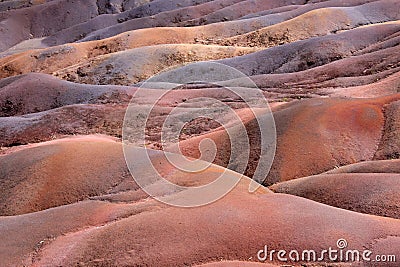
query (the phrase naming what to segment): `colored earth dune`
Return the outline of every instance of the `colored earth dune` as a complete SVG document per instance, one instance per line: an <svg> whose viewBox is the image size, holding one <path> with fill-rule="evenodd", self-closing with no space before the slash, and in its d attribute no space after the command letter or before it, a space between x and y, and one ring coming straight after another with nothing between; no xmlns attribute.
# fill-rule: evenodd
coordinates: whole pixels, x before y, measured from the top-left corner
<svg viewBox="0 0 400 267"><path fill-rule="evenodd" d="M400 266L400 1L396 0L13 0L0 0L0 267L29 266L293 266ZM336 248L339 239L346 239L348 249L373 251L373 255L395 255L397 261L377 262L306 259L282 261L277 257L261 262L257 255L266 246L272 250L298 251ZM206 185L222 175L225 183L239 180L236 186L216 201L199 207L184 208L170 205L159 200L183 201L192 197L188 188ZM180 84L173 80L146 82L157 74L169 78L185 74L186 67L199 62L242 72L254 86L216 71L217 82L202 81L202 74L193 82ZM187 122L184 118L215 108L215 100L229 108L238 116L225 124L200 116ZM146 120L145 143L137 142L126 134L137 130L125 121L134 117L142 119L142 112L154 104ZM266 114L273 115L276 146L262 146L262 139L266 129L257 119ZM274 152L274 157L258 188L253 193L249 189L267 150ZM163 126L172 115L179 123L166 130L182 125L176 144L164 141ZM143 148L149 156L150 166L126 159L126 145ZM195 173L180 169L165 155L182 152L179 163L195 162L209 166ZM255 110L228 88L232 85L249 97L256 93L268 103ZM155 168L163 178L183 188L177 189L151 179L144 187L135 179L153 175L149 168ZM249 157L244 168L232 163L232 154L239 147L238 159ZM202 149L211 142L215 153L210 160ZM142 177L133 177L130 164L142 169ZM155 103L162 86L174 87ZM249 140L249 151L240 149L243 135ZM128 107L134 107L137 113L126 114Z"/></svg>

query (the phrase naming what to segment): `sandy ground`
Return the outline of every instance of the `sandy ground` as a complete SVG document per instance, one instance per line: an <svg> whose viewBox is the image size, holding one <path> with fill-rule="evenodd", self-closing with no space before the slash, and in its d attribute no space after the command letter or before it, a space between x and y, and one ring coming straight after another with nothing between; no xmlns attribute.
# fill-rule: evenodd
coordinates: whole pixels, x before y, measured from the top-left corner
<svg viewBox="0 0 400 267"><path fill-rule="evenodd" d="M0 237L0 266L283 266L277 259L260 263L256 254L266 246L270 249L320 250L337 247L337 240L346 239L350 249L369 249L375 254L400 255L400 179L400 52L400 3L395 0L284 0L73 0L0 1ZM254 84L244 83L241 79L224 78L212 83L204 81L179 85L178 78L198 77L180 67L199 61L220 63L233 67L249 77ZM261 145L265 125L260 126L255 115L268 114L273 117L276 131L276 149L271 168L255 192L248 191L260 163L266 164L261 155L272 150ZM233 189L216 202L196 208L179 208L165 204L145 193L151 189L154 197L178 203L206 199L212 192L194 196L190 187L204 186L222 176L222 185L240 181ZM156 102L147 120L144 144L123 137L124 119L140 118L159 94L161 85L175 87ZM230 108L238 118L227 121L224 125L210 118L187 118L215 107L215 100ZM149 163L137 157L134 162L125 161L122 139L142 148L149 156ZM197 172L186 172L174 165L162 151L176 151L177 147L189 159L173 155L179 165L191 164L209 167ZM399 266L395 262L384 264L312 262L291 262L296 266ZM163 140L163 125L173 115L176 124L164 125L169 131L182 125L175 144ZM238 95L227 89L233 85L247 97L264 97L266 101L254 110ZM141 188L137 179L153 177L151 165L167 181L189 188L176 188L153 179ZM163 83L143 83L147 79L165 70ZM127 166L140 168L140 177L132 177ZM248 155L241 138L244 134L249 140ZM128 107L134 107L136 112L125 115ZM140 128L127 123L132 133ZM222 120L227 118L222 112L214 117ZM237 147L239 152L233 160L231 154ZM237 164L248 157L243 167Z"/></svg>

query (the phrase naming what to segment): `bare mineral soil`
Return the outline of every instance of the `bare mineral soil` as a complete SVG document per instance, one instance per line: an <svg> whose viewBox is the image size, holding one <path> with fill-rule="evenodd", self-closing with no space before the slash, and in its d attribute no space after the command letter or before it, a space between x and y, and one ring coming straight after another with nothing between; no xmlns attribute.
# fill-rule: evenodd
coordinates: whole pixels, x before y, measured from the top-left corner
<svg viewBox="0 0 400 267"><path fill-rule="evenodd" d="M287 263L297 266L400 266L400 2L396 0L45 0L0 0L0 237L0 266L217 266L282 266L277 259L261 263L256 253L266 245L272 249L321 250L336 246L336 241L344 237L351 249L370 250L375 254L398 255L397 262L379 263L349 263L304 261ZM146 189L156 189L155 196L180 201L192 197L188 189L172 190L152 181L142 189L129 171L123 151L123 142L142 147L148 152L152 164L165 179L181 186L202 186L215 180L224 173L225 183L241 179L234 189L216 202L196 208L179 208L162 203L147 194ZM215 83L198 80L188 84L174 82L185 68L196 62L220 63L236 69L251 79L252 85L225 75ZM255 192L249 192L249 186L263 160L262 129L255 115L273 115L276 133L276 151L270 169ZM141 111L155 104L147 120L144 144L123 137L124 118L141 118ZM198 172L185 172L172 164L162 151L176 152L178 148L189 160L207 159L210 167ZM225 124L202 116L188 121L184 118L215 107L215 100L232 109L238 117ZM268 101L254 111L240 96L226 89L232 83L249 97L256 92ZM178 121L170 127L182 125L176 143L164 142L163 128L173 112ZM241 145L238 141L244 134L249 140L249 151L239 150L238 158L250 157L244 168L230 163L234 148ZM202 143L211 141L216 149L214 157L209 160L201 153ZM160 72L171 80L152 83L144 82ZM160 85L174 88L157 101ZM142 176L151 176L149 166L142 165ZM136 107L137 113L126 115L127 107Z"/></svg>

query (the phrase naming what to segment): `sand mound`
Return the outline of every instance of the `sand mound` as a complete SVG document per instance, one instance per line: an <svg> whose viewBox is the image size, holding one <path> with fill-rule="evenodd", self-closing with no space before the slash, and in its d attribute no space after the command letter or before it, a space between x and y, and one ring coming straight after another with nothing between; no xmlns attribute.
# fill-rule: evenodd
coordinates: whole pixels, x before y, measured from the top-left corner
<svg viewBox="0 0 400 267"><path fill-rule="evenodd" d="M363 55L353 56L339 60L314 68L303 71L283 74L277 74L257 75L252 77L256 84L264 90L274 93L283 93L292 94L292 98L309 98L316 94L322 96L330 95L337 96L360 97L361 92L365 90L365 97L372 96L382 96L391 93L397 93L397 85L396 78L392 81L387 81L387 85L380 84L380 80L394 76L400 71L400 67L397 56L392 56L398 48L395 46ZM350 91L346 92L347 88Z"/></svg>
<svg viewBox="0 0 400 267"><path fill-rule="evenodd" d="M4 51L22 41L34 38L49 36L74 26L81 30L79 39L83 38L86 34L84 29L96 26L101 28L112 25L130 18L150 16L161 12L180 8L186 6L190 6L210 1L206 0L165 1L159 0L146 4L147 0L141 1L122 1L118 4L119 1L94 0L73 2L66 0L54 0L38 5L34 5L26 8L8 11L1 14L2 24L0 51ZM63 33L59 33L56 38L62 39ZM71 30L63 35L70 35L75 31ZM126 11L120 14L106 14L109 13L118 13L123 10ZM62 43L72 42L66 40ZM79 25L83 23L83 28ZM38 1L29 1L33 3ZM86 20L89 23L85 24ZM52 42L52 39L47 42Z"/></svg>
<svg viewBox="0 0 400 267"><path fill-rule="evenodd" d="M4 266L13 266L30 265L36 258L37 253L41 247L58 236L76 231L79 231L85 228L93 226L99 226L117 219L127 217L140 211L133 209L128 205L117 204L98 201L84 201L78 203L51 209L35 213L16 216L0 218L0 230L5 242L0 245L1 256L0 263Z"/></svg>
<svg viewBox="0 0 400 267"><path fill-rule="evenodd" d="M197 19L191 20L188 17L178 24L181 26L195 26L207 24L205 27L195 27L197 32L205 30L208 35L199 37L201 40L212 43L213 39L218 39L222 37L233 36L246 33L252 31L291 19L312 10L320 8L336 6L353 6L362 4L371 0L349 0L345 2L336 0L325 1L320 3L316 3L304 4L304 0L299 2L302 6L297 9L277 14L272 13L257 17L246 19L229 20L229 18L238 18L243 13L242 10L251 9L251 10L264 9L268 9L274 6L283 6L284 3L292 4L285 1L269 1L268 4L261 1L256 1L241 1L238 3ZM123 28L117 25L95 32L84 38L80 41L98 40L114 36L118 34L138 28L138 25L129 21L125 23ZM214 1L208 4L213 6ZM297 0L291 2L296 4ZM225 21L220 23L217 21Z"/></svg>
<svg viewBox="0 0 400 267"><path fill-rule="evenodd" d="M358 28L334 35L329 35L317 38L313 38L266 49L262 51L247 55L230 59L221 60L220 62L238 69L247 75L252 75L274 73L284 73L297 72L309 69L329 63L350 56L357 51L367 47L375 43L382 41L397 32L400 26L399 22L390 22L390 23Z"/></svg>
<svg viewBox="0 0 400 267"><path fill-rule="evenodd" d="M394 160L382 160L362 162L345 166L326 172L328 174L354 173L400 173L400 162L399 158Z"/></svg>
<svg viewBox="0 0 400 267"><path fill-rule="evenodd" d="M190 28L159 28L145 29L123 34L106 40L65 45L34 51L28 51L4 57L0 61L1 68L0 77L6 77L31 72L41 72L50 73L73 65L82 64L97 56L108 54L128 49L159 44L176 43L192 43L211 44L224 42L224 37L229 37L249 31L249 27L260 28L259 23L251 23L246 20L240 20L226 23ZM266 50L252 56L235 59L231 61L223 62L236 67L240 67L239 69L249 75L253 75L272 72L277 73L299 71L322 65L352 55L357 51L367 46L375 45L398 30L398 23L393 22L382 25L376 25L339 34L295 43ZM305 50L294 58L293 55L300 49ZM235 23L244 24L241 31ZM276 61L272 62L271 57L276 57ZM351 40L361 39L357 43ZM388 47L382 47L375 50L383 49ZM363 53L373 52L369 50ZM300 22L305 19L299 18ZM320 49L319 53L316 47ZM310 37L309 33L305 34Z"/></svg>
<svg viewBox="0 0 400 267"><path fill-rule="evenodd" d="M174 38L168 34L164 35L165 29L159 28L153 28L147 29L145 36L136 36L142 32L137 33L134 31L124 33L124 31L144 27L143 23L135 23L130 20L124 23L124 28L119 24L111 28L103 29L106 23L116 23L127 19L136 18L148 21L150 18L143 18L154 12L157 8L152 9L152 5L157 6L161 4L173 6L173 2L154 1L147 5L142 6L135 9L126 11L118 15L101 15L89 21L58 32L54 35L43 39L38 38L24 41L3 54L4 56L21 52L31 48L41 48L51 45L57 45L75 41L81 39L91 31L99 28L102 29L98 34L93 34L89 37L84 38L85 41L100 39L113 36L120 33L122 36L112 38L101 43L99 46L105 45L115 51L116 47L123 49L133 48L144 45L142 39L147 40L147 45L151 45L163 43L185 43L189 42L204 43L219 43L221 38L230 37L252 31L296 17L309 11L321 8L339 6L352 6L361 4L367 1L356 0L346 1L331 0L318 3L312 3L301 6L298 9L278 14L271 14L261 17L257 17L250 19L230 21L204 26L192 28L175 28L167 30L174 33ZM203 5L195 6L191 6L176 11L172 11L171 15L160 13L160 19L152 18L150 24L158 20L158 26L166 25L164 21L166 16L168 21L177 16L181 17L186 9L189 11L188 17L197 14L193 9L200 9L200 13L210 9L205 6L215 7L218 1L212 1ZM180 2L175 6L180 6L190 4L188 1ZM196 23L180 22L185 26L196 25ZM130 47L125 47L126 39L133 40L129 43ZM78 50L86 49L80 45ZM136 14L133 10L136 10L140 14ZM122 16L124 17L118 18L114 16ZM174 15L177 11L179 15ZM204 11L201 10L204 5ZM68 53L74 53L72 50Z"/></svg>
<svg viewBox="0 0 400 267"><path fill-rule="evenodd" d="M190 23L201 24L206 24L215 23L223 21L231 21L242 17L247 14L252 13L263 11L285 6L292 5L300 5L305 4L305 0L298 0L290 1L286 0L282 1L276 0L266 2L261 0L247 0L245 1L241 1L238 3L233 3L231 6L222 8L214 12L199 19L195 19Z"/></svg>
<svg viewBox="0 0 400 267"><path fill-rule="evenodd" d="M331 88L326 90L326 92L330 92L331 95L334 96L355 97L366 98L376 97L393 94L400 93L400 72L397 72L377 82L369 84L357 86L341 88Z"/></svg>
<svg viewBox="0 0 400 267"><path fill-rule="evenodd" d="M42 72L59 76L71 81L77 81L89 83L112 84L131 84L142 80L172 66L195 61L212 60L242 55L257 51L256 48L217 46L212 46L196 44L167 45L147 46L115 53L114 52L119 50L117 45L116 47L100 46L86 48L78 50L72 45L66 45L38 51L32 54L25 52L21 55L19 54L4 58L0 61L5 63L0 74L3 78L15 75L33 72Z"/></svg>
<svg viewBox="0 0 400 267"><path fill-rule="evenodd" d="M196 61L205 61L237 56L250 53L255 51L255 49L249 48L218 46L196 45L160 45L156 46L151 46L124 51L94 58L85 63L61 70L52 74L63 79L75 82L91 84L109 84L132 85L145 80L158 73L168 68Z"/></svg>
<svg viewBox="0 0 400 267"><path fill-rule="evenodd" d="M392 9L400 3L394 1L379 1L355 7L343 7L325 8L313 10L290 20L252 32L243 35L229 38L223 42L227 44L236 44L242 46L273 46L280 44L288 43L317 36L321 36L336 33L343 30L349 30L364 25L384 22L385 21L400 20L400 15Z"/></svg>
<svg viewBox="0 0 400 267"><path fill-rule="evenodd" d="M112 86L91 86L76 84L56 79L52 76L43 74L31 73L0 80L0 116L4 117L9 116L15 116L44 111L64 106L75 104L86 104L113 103L128 102L130 98L128 94L130 90L127 88Z"/></svg>
<svg viewBox="0 0 400 267"><path fill-rule="evenodd" d="M400 149L400 96L399 92L400 56L400 3L396 0L116 0L0 0L0 237L0 266L261 266L282 266L275 253L275 260L260 263L256 256L261 249L291 251L336 249L338 239L347 239L347 249L372 250L374 255L398 255L400 251L399 167ZM162 71L196 61L216 61L234 67L249 76L261 89L264 96L271 105L277 132L277 150L271 170L265 181L278 194L261 185L253 194L248 189L261 156L261 133L254 114L240 97L218 85L205 83L174 84L175 75L182 76L178 69L166 74L167 84L178 86L156 104L147 122L145 147L149 153L151 164L135 151L127 157L130 167L136 167L135 177L148 179L141 189L131 177L122 150L122 127L129 102L135 109L126 119L141 119L145 108L152 104L161 83L146 84L142 94L136 94L143 80ZM201 186L213 181L224 172L223 186L241 178L236 187L218 201L196 208L177 208L157 201L145 192L151 190L156 198L187 204L208 198L213 193L196 194L182 187L174 187L156 180L151 165L167 180L179 186ZM208 137L216 144L217 154L210 167L198 173L179 170L158 150L181 148L185 155L195 158L207 158L208 152L200 155L199 144ZM201 109L213 110L215 99L234 109L241 121L229 120L224 126L231 127L231 141L220 123L201 116L186 122ZM386 264L329 262L297 261L298 266L399 266L396 262ZM256 90L236 79L236 86L251 98ZM249 161L242 169L240 162L247 158L243 135L250 139ZM177 119L162 133L161 126L174 110ZM171 130L183 126L176 145L169 139ZM229 164L230 153L239 147L239 155ZM257 106L256 113L270 112L265 106ZM133 121L128 127L132 131L140 130ZM133 135L131 146L140 145ZM187 167L176 154L171 156ZM224 112L213 114L226 119ZM124 136L124 142L129 142L131 136ZM246 176L235 173L243 170ZM232 81L222 81L230 86ZM212 72L213 77L222 73Z"/></svg>
<svg viewBox="0 0 400 267"><path fill-rule="evenodd" d="M208 0L196 1L175 1L153 1L148 4L117 14L100 16L81 24L66 29L44 39L43 42L47 45L63 44L73 42L80 40L90 40L101 39L97 36L104 36L112 32L123 32L146 28L172 26L178 26L180 22L190 19L203 16L218 9L242 0L220 0L212 1Z"/></svg>
<svg viewBox="0 0 400 267"><path fill-rule="evenodd" d="M10 108L4 109L8 114L20 106L22 111L30 108L29 99L37 99L36 106L32 107L34 111L39 108L45 111L9 117L0 117L0 145L6 147L51 140L55 138L67 135L100 133L117 137L121 137L122 125L128 103L130 99L130 95L135 93L135 88L104 86L81 85L58 80L42 74L28 74L30 75L10 78L2 81L9 81L12 89L12 80L16 79L15 85L19 84L18 79L26 80L24 83L28 89L29 95L21 95ZM155 107L149 119L148 124L151 130L146 138L158 149L161 132L154 130L160 128L160 122L166 118L175 106L186 103L186 106L195 108L200 103L187 104L186 100L194 98L204 98L200 105L206 106L211 104L210 100L205 98L221 99L225 103L235 109L240 109L245 106L240 102L238 96L227 90L221 90L221 88L210 88L206 86L197 89L191 88L173 90L160 100ZM200 120L193 123L186 128L187 132L182 138L187 139L210 131L220 126L212 123L205 123ZM139 106L145 106L154 102L154 98L158 93L158 89L146 89L146 97L134 97L131 103ZM53 85L61 85L51 90L57 90L66 86L70 91L58 90L62 93L57 93L55 98L47 98L47 94L52 95L41 88L52 88ZM70 104L68 103L85 101L84 96L91 96L91 92L101 96L88 99L89 104ZM189 110L184 107L178 110L182 115ZM43 83L34 80L38 78L42 79ZM60 108L49 106L54 103ZM79 93L79 98L75 97L75 93ZM116 93L110 89L116 88ZM7 98L4 106L7 107ZM47 99L49 102L42 101Z"/></svg>
<svg viewBox="0 0 400 267"><path fill-rule="evenodd" d="M116 34L139 29L158 27L169 27L178 26L182 23L188 20L202 17L216 10L229 6L243 0L215 0L199 5L182 8L166 12L163 12L150 17L141 17L133 19L129 19L131 16L124 18L119 17L118 24L114 23L108 27L102 26L82 25L78 31L81 35L85 35L85 38L75 38L81 41L96 40L102 39ZM64 35L71 36L70 31L66 33L61 33ZM73 31L72 36L76 36L78 34ZM80 30L83 28L89 30ZM77 31L77 28L72 30Z"/></svg>
<svg viewBox="0 0 400 267"><path fill-rule="evenodd" d="M273 194L262 188L252 194L247 192L249 180L244 179L236 188L218 202L195 209L184 209L167 206L153 200L138 201L131 198L131 203L111 203L112 197L105 201L89 200L26 215L0 218L0 232L6 238L2 245L1 254L2 263L13 266L23 263L38 266L89 264L128 265L156 264L160 266L175 264L199 265L223 260L256 261L257 252L266 245L271 249L314 249L318 251L330 246L334 247L338 238L345 238L353 250L374 248L374 253L383 253L383 249L388 249L386 241L379 241L371 245L369 240L394 235L400 230L397 220L388 219L355 213L330 207L289 195ZM208 180L224 169L214 166L210 170L197 175L186 176L187 181L195 184L203 179ZM165 171L175 181L181 179L179 173ZM117 145L114 141L91 141L86 144L96 143ZM171 193L171 198L185 198L184 192ZM80 143L79 139L64 142L70 146L75 146ZM397 247L392 245L386 253L398 253ZM290 235L291 239L282 239L282 231ZM151 250L155 242L159 245L157 250ZM63 141L58 141L53 145L60 145ZM397 240L390 240L391 244L396 244ZM269 215L260 217L260 213ZM190 247L184 242L190 241ZM324 239L319 238L323 234Z"/></svg>
<svg viewBox="0 0 400 267"><path fill-rule="evenodd" d="M278 152L270 178L272 182L280 181L317 174L326 171L335 167L373 159L380 143L382 142L381 135L385 122L385 118L382 110L384 105L396 100L399 95L391 97L366 100L356 99L340 99L308 100L297 103L286 109L277 112L275 117L278 131Z"/></svg>
<svg viewBox="0 0 400 267"><path fill-rule="evenodd" d="M399 95L386 98L370 99L314 99L297 102L282 107L274 113L277 130L277 150L271 171L264 184L270 184L281 181L322 173L337 166L341 166L367 160L372 160L379 147L383 144L393 147L392 143L380 138L385 124L385 117L382 110L384 105L396 101ZM223 166L227 166L230 153L229 138L226 132L223 130L197 137L181 142L180 147L185 154L195 158L201 156L197 146L205 138L210 138L216 143L218 150L214 163ZM259 152L259 139L260 133L256 123L251 120L245 123L252 148L250 156L250 162L258 162ZM255 166L249 166L245 174L251 177ZM395 138L394 133L398 133L397 129L389 133L390 138ZM386 116L386 123L392 119Z"/></svg>
<svg viewBox="0 0 400 267"><path fill-rule="evenodd" d="M292 43L268 49L248 55L219 61L236 68L248 75L252 75L272 73L284 73L300 71L310 69L351 56L356 51L377 43L385 41L398 31L400 23L393 22L384 24L360 28L346 32ZM84 43L79 45L67 45L36 51L32 53L28 51L23 53L6 57L0 60L1 70L0 77L7 77L23 73L36 72L51 73L74 65L91 63L96 64L96 60L105 59L111 56L110 53L126 49L132 45L126 43L135 43L132 38L129 42L125 39L116 39L112 41ZM202 54L192 60L201 60L231 57L256 51L249 48L239 48L210 46L172 45L163 45L165 46L145 47L140 48L145 51L149 49L165 49L165 54L172 53L188 53L191 47L200 49ZM395 50L395 47L383 47L383 50L371 51L366 51L366 54L358 54L359 59L381 53L392 53L390 49ZM133 45L134 47L156 43L152 34ZM164 29L164 33L172 39L176 38L180 35L179 31ZM152 73L162 70L162 63L159 68L156 61ZM387 61L393 60L394 66L398 63L395 57ZM355 70L359 72L365 71L353 65ZM144 31L137 37L146 36ZM185 38L193 38L196 36L190 35ZM95 59L99 55L104 55L104 57ZM204 54L212 54L208 58ZM357 60L349 58L349 62ZM124 52L129 54L134 50ZM156 38L163 38L164 34ZM172 48L176 46L177 51Z"/></svg>
<svg viewBox="0 0 400 267"><path fill-rule="evenodd" d="M104 105L92 104L76 104L46 111L21 116L5 117L0 117L0 147L4 147L15 146L23 144L34 143L51 140L68 135L101 134L106 134L117 137L121 137L121 131L126 108L126 104L108 104Z"/></svg>
<svg viewBox="0 0 400 267"><path fill-rule="evenodd" d="M226 260L257 261L256 256L258 251L266 245L271 248L291 250L292 248L321 250L326 247L334 247L338 238L345 238L352 249L365 249L373 246L375 253L384 253L378 245L370 245L370 240L397 234L400 227L397 220L383 218L355 213L330 207L297 197L275 194L265 194L252 195L236 190L220 201L201 208L186 210L169 207L155 207L150 210L104 226L71 233L57 238L39 252L39 259L33 266L61 265L70 267L79 262L97 262L97 264L120 265L124 266L145 264L163 266L188 264L189 265ZM390 253L398 253L398 247L390 246ZM292 238L282 238L281 231L283 231ZM149 203L138 203L137 208L143 205L149 205ZM268 215L260 217L260 212ZM377 243L384 243L380 239Z"/></svg>
<svg viewBox="0 0 400 267"><path fill-rule="evenodd" d="M277 184L270 187L274 192L281 193L292 194L332 206L353 211L375 215L390 217L400 219L400 208L398 204L400 200L397 193L400 188L400 174L354 173L346 174L327 174L308 177Z"/></svg>
<svg viewBox="0 0 400 267"><path fill-rule="evenodd" d="M78 0L73 2L66 0L55 0L43 4L21 9L13 10L1 13L2 22L0 26L0 51L4 51L9 48L22 41L35 37L42 37L50 35L58 31L72 26L88 20L98 15L97 0Z"/></svg>
<svg viewBox="0 0 400 267"><path fill-rule="evenodd" d="M63 205L79 201L89 197L110 192L119 185L131 179L123 157L121 145L110 139L95 137L63 139L23 149L0 157L2 168L0 188L2 192L0 203L0 215L15 215L33 212Z"/></svg>

